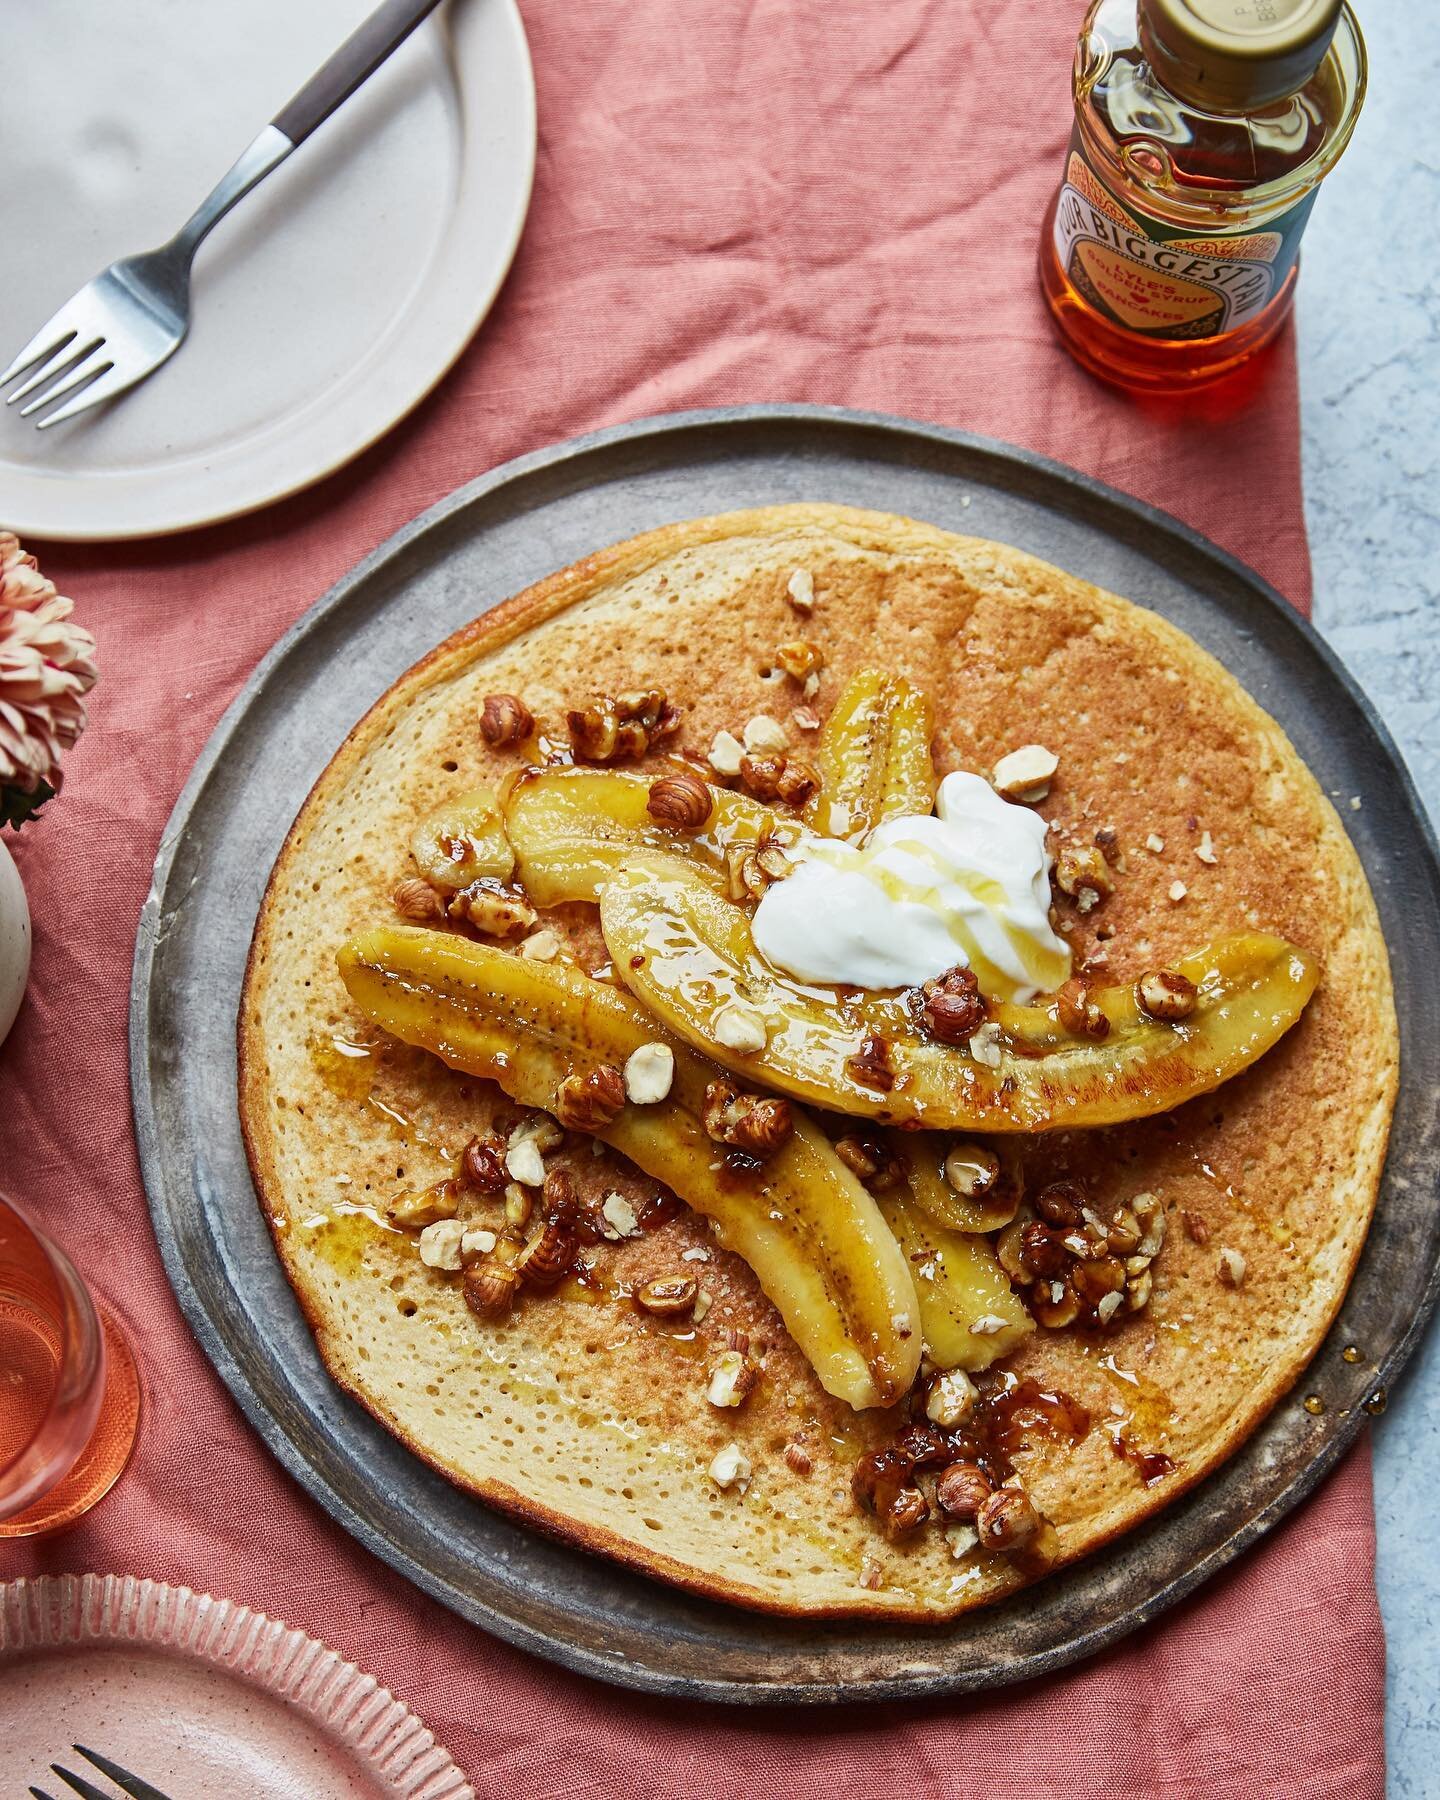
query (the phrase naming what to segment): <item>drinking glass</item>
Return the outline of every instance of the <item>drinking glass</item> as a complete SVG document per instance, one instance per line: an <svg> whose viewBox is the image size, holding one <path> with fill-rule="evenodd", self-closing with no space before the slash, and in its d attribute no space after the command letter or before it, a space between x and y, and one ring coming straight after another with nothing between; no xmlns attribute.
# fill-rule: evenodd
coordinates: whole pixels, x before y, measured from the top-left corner
<svg viewBox="0 0 1440 1800"><path fill-rule="evenodd" d="M115 1318L98 1306L66 1256L12 1202L0 1194L0 1539L54 1532L74 1522L108 1492L126 1466L134 1444L142 1401L134 1358Z"/></svg>

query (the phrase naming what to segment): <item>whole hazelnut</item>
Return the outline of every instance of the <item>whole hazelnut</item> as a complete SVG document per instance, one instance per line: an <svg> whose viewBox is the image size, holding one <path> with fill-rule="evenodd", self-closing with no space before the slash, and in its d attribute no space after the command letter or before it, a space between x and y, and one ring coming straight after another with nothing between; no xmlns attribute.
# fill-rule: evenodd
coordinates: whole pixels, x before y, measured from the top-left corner
<svg viewBox="0 0 1440 1800"><path fill-rule="evenodd" d="M528 737L534 729L534 718L527 706L514 694L492 694L484 697L480 717L480 731L485 742L493 748L507 747Z"/></svg>
<svg viewBox="0 0 1440 1800"><path fill-rule="evenodd" d="M679 773L662 777L650 785L647 801L647 813L659 824L673 830L698 831L709 819L713 810L713 796L707 783L692 773Z"/></svg>

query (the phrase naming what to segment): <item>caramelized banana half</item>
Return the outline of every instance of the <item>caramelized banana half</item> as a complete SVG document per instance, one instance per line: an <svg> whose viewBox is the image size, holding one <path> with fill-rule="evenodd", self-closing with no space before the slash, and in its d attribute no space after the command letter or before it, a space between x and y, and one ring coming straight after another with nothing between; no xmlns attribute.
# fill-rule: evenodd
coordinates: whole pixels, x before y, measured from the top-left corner
<svg viewBox="0 0 1440 1800"><path fill-rule="evenodd" d="M903 996L806 986L780 976L754 947L748 915L690 872L678 868L662 875L632 874L614 879L600 897L603 934L620 977L659 1020L714 1059L787 1094L842 1113L945 1130L1008 1132L1105 1125L1167 1111L1233 1077L1269 1049L1298 1019L1318 980L1314 958L1278 937L1246 933L1220 939L1174 964L1199 990L1194 1011L1184 1020L1163 1023L1142 1013L1130 986L1090 990L1111 1023L1105 1039L1075 1038L1060 1024L1054 1001L992 1007L993 1027L962 1047L934 1043L916 1026ZM765 1047L751 1052L728 1047L717 1032L717 1020L733 1021L737 1007L764 1023Z"/></svg>
<svg viewBox="0 0 1440 1800"><path fill-rule="evenodd" d="M507 780L500 799L507 836L517 858L519 878L534 905L549 906L568 901L596 901L604 887L623 869L646 868L662 870L683 864L723 892L727 884L729 852L740 846L750 848L767 839L784 846L793 843L804 831L796 818L780 815L746 795L712 787L713 811L702 830L684 834L658 824L646 810L652 778L629 773L576 768L526 769Z"/></svg>
<svg viewBox="0 0 1440 1800"><path fill-rule="evenodd" d="M490 788L480 788L458 795L421 819L411 837L411 852L422 875L436 887L458 891L483 878L508 882L515 865L515 856L509 844L496 796Z"/></svg>
<svg viewBox="0 0 1440 1800"><path fill-rule="evenodd" d="M902 1188L879 1195L879 1205L909 1264L918 1294L920 1318L927 1355L938 1368L978 1371L1011 1352L1034 1327L988 1241L937 1226L917 1204L912 1192Z"/></svg>
<svg viewBox="0 0 1440 1800"><path fill-rule="evenodd" d="M819 834L857 842L884 819L907 814L929 815L933 808L937 784L931 751L933 716L929 697L903 677L868 668L855 675L840 696L820 735L817 758L822 787L806 809L806 822Z"/></svg>
<svg viewBox="0 0 1440 1800"><path fill-rule="evenodd" d="M597 1135L713 1222L718 1240L748 1263L827 1391L856 1408L891 1405L908 1391L918 1370L921 1340L916 1289L904 1256L873 1201L812 1121L797 1112L792 1138L761 1164L726 1157L701 1124L705 1088L720 1072L702 1057L676 1044L674 1083L668 1100L652 1106L628 1104ZM626 996L568 966L542 965L442 933L396 926L366 931L339 952L339 972L353 1000L371 1021L468 1074L493 1080L520 1103L552 1111L563 1080L604 1063L621 1068L634 1050L663 1036L642 1009Z"/></svg>

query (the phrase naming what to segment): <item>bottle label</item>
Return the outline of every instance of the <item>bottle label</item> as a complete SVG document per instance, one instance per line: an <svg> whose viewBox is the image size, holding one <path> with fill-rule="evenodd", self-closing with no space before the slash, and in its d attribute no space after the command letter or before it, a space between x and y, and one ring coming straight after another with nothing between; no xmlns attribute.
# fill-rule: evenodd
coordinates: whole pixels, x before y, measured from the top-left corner
<svg viewBox="0 0 1440 1800"><path fill-rule="evenodd" d="M1152 219L1143 218L1121 205L1073 144L1055 212L1055 245L1059 262L1072 286L1105 318L1142 336L1172 339L1203 339L1232 331L1256 317L1279 290L1296 259L1299 240L1314 195L1310 195L1263 232L1241 235L1210 234L1188 238Z"/></svg>

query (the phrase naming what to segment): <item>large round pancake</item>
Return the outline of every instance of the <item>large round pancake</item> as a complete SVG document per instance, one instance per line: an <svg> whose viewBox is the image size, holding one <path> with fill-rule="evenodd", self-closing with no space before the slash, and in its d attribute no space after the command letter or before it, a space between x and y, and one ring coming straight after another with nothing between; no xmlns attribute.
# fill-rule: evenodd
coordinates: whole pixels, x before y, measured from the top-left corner
<svg viewBox="0 0 1440 1800"><path fill-rule="evenodd" d="M506 1325L478 1324L447 1279L356 1210L450 1173L456 1152L504 1099L408 1047L380 1042L363 1058L340 1054L331 1041L374 1042L335 975L334 950L354 931L387 918L415 818L448 795L499 776L514 758L486 749L476 725L482 695L516 691L551 728L592 692L660 684L686 711L685 744L697 750L762 710L784 717L797 698L793 684L766 679L775 643L803 634L827 654L816 711L864 664L901 670L935 699L939 767L985 770L1015 744L1039 740L1061 755L1059 776L1041 809L1061 833L1114 828L1126 863L1113 898L1077 926L1082 951L1105 944L1113 977L1125 980L1226 930L1254 926L1288 935L1321 958L1321 985L1299 1026L1247 1074L1173 1114L1123 1128L1027 1139L1027 1176L1083 1173L1103 1199L1159 1192L1171 1220L1149 1307L1100 1343L1039 1331L1009 1365L1087 1406L1095 1424L1078 1445L1037 1431L1015 1459L1071 1561L1158 1510L1224 1459L1292 1385L1335 1315L1366 1231L1379 1177L1398 1066L1386 951L1364 875L1334 811L1277 725L1195 643L1154 615L1013 549L885 515L805 504L676 524L592 556L487 614L416 664L354 729L303 807L274 870L256 932L240 1020L242 1114L256 1183L287 1270L335 1378L426 1460L485 1499L548 1530L697 1590L765 1609L815 1615L953 1615L1017 1585L1009 1563L973 1552L957 1563L938 1530L889 1546L849 1500L849 1464L894 1428L882 1414L856 1415L824 1394L744 1265L716 1249L698 1266L680 1258L711 1243L702 1222L687 1213L606 1259L615 1282L697 1266L715 1303L692 1337L655 1332L621 1300L595 1293L527 1302ZM731 1327L765 1348L766 1380L743 1410L718 1414L704 1399L706 1359ZM748 1492L717 1492L705 1470L724 1442L738 1441L756 1468ZM588 908L560 918L588 967L604 959ZM1114 1439L1168 1456L1175 1469L1148 1487ZM802 625L784 594L797 566L812 572L818 606ZM1241 1288L1219 1282L1221 1246L1246 1258ZM782 1455L799 1434L813 1466L801 1474ZM624 1188L608 1156L589 1178ZM1181 1227L1186 1212L1209 1229L1203 1246Z"/></svg>

